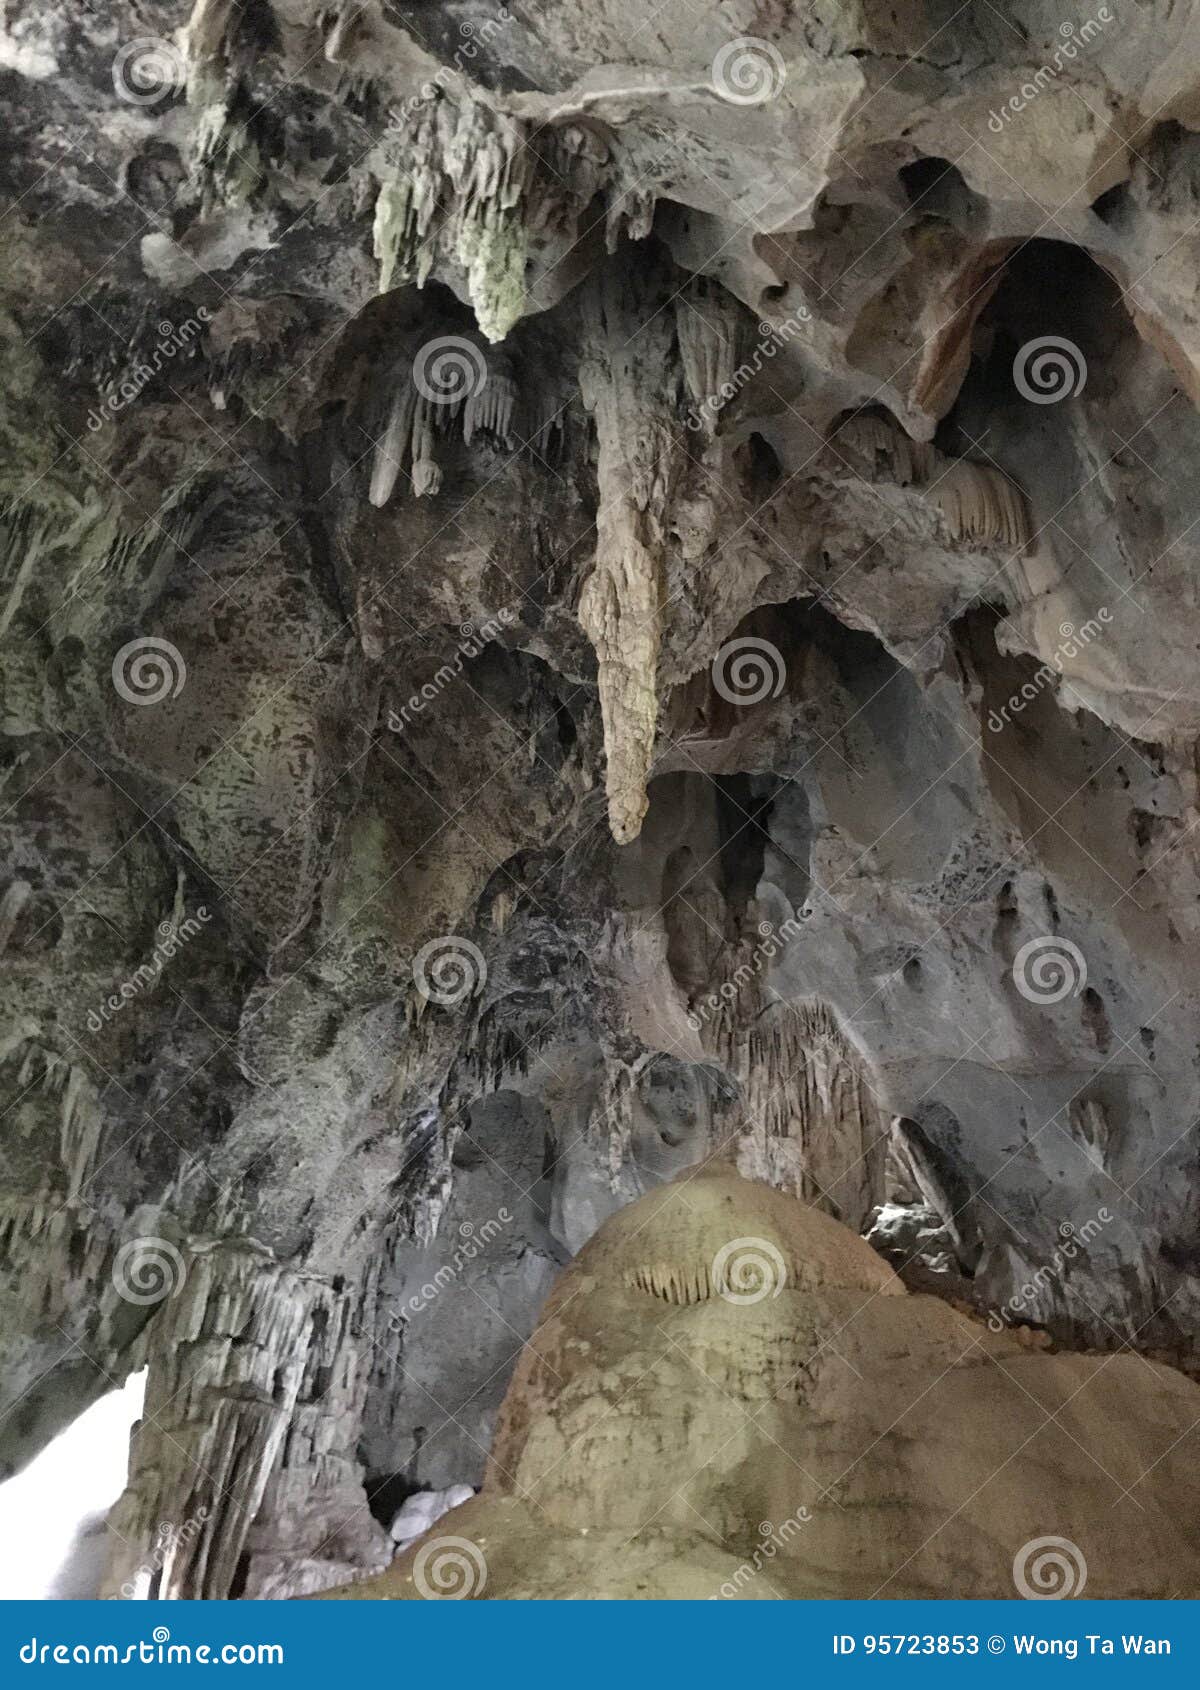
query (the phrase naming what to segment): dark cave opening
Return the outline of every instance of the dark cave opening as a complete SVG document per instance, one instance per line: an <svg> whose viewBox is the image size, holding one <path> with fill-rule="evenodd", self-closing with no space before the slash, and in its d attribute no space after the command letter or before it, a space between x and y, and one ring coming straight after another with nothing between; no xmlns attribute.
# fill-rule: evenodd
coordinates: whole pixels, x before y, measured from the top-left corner
<svg viewBox="0 0 1200 1690"><path fill-rule="evenodd" d="M923 156L899 168L898 177L913 210L925 215L941 218L957 227L968 224L985 203L971 191L957 165L944 157Z"/></svg>
<svg viewBox="0 0 1200 1690"><path fill-rule="evenodd" d="M1086 392L1093 399L1117 377L1114 368L1127 344L1138 340L1115 279L1081 246L1039 237L1020 244L1003 260L999 282L973 328L971 362L954 404L939 426L934 440L939 448L954 456L970 454L987 429L1006 413L1042 419L1049 408L1048 394L1062 394L1067 401Z"/></svg>
<svg viewBox="0 0 1200 1690"><path fill-rule="evenodd" d="M730 906L740 916L753 898L762 873L765 855L770 841L769 827L775 795L782 783L775 778L741 773L715 777L718 824L721 836L720 857L720 877L723 891Z"/></svg>

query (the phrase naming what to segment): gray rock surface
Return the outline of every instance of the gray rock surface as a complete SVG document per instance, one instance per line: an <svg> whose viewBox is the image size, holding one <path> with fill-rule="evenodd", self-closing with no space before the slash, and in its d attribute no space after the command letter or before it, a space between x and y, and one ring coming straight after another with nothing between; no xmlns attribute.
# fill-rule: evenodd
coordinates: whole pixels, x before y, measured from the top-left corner
<svg viewBox="0 0 1200 1690"><path fill-rule="evenodd" d="M147 1364L148 1396L107 1572L115 1589L175 1522L160 1588L174 1597L305 1593L387 1562L389 1523L409 1492L475 1482L509 1370L555 1271L613 1211L720 1146L743 1169L827 1206L921 1279L1056 1344L1152 1351L1194 1369L1199 1298L1197 1017L1200 439L1198 5L900 4L555 4L116 0L104 8L12 0L0 12L0 219L0 1474L15 1471L97 1396Z"/></svg>

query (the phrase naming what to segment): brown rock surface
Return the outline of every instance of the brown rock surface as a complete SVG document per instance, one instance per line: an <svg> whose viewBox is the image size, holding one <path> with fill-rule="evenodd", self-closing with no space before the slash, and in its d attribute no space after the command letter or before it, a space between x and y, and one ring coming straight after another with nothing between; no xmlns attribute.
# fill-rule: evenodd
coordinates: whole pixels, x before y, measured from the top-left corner
<svg viewBox="0 0 1200 1690"><path fill-rule="evenodd" d="M716 1163L680 1178L613 1216L561 1277L520 1360L505 1400L482 1493L445 1516L379 1577L331 1594L359 1598L792 1597L1012 1597L1041 1577L1064 1594L1156 1598L1200 1592L1199 1478L1200 1388L1173 1370L1137 1357L1033 1354L1012 1337L992 1334L936 1298L910 1294L859 1237L819 1212Z"/></svg>

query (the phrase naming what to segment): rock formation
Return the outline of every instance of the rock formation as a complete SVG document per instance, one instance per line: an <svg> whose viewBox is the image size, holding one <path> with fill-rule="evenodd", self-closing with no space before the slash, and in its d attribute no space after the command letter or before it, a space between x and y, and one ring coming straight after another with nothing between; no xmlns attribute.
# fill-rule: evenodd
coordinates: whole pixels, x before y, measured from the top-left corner
<svg viewBox="0 0 1200 1690"><path fill-rule="evenodd" d="M1198 242L1200 4L943 6L931 0L679 5L363 0L9 0L0 7L0 362L0 1478L22 1471L59 1430L144 1367L147 1405L110 1535L105 1587L211 1598L309 1593L384 1566L407 1498L480 1483L507 1383L552 1279L610 1215L714 1153L860 1232L905 1281L1051 1346L1197 1366L1200 818Z"/></svg>
<svg viewBox="0 0 1200 1690"><path fill-rule="evenodd" d="M1195 1524L1200 1387L1177 1372L1134 1356L1043 1355L904 1285L854 1232L810 1207L715 1163L644 1197L608 1220L559 1280L510 1383L482 1493L444 1515L382 1575L332 1594L367 1599L1011 1597L1044 1587L1064 1596L1163 1598L1200 1588L1200 1533Z"/></svg>

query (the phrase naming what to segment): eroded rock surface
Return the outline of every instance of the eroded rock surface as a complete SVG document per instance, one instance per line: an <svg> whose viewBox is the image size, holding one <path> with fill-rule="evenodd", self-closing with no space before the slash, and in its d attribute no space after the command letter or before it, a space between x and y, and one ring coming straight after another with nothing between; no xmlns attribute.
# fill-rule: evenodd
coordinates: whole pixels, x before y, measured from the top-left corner
<svg viewBox="0 0 1200 1690"><path fill-rule="evenodd" d="M848 1227L717 1164L653 1192L608 1221L561 1278L525 1350L506 1398L483 1492L437 1521L384 1575L337 1594L368 1599L702 1598L1006 1597L1029 1593L1058 1561L1058 1595L1164 1598L1198 1586L1200 1543L1193 1516L1200 1387L1176 1372L1131 1355L1098 1357L1035 1354L931 1297L913 1294Z"/></svg>
<svg viewBox="0 0 1200 1690"><path fill-rule="evenodd" d="M1171 0L1129 6L725 3L392 6L387 0L120 0L101 8L15 0L0 9L0 361L0 1475L16 1470L97 1396L147 1365L147 1399L108 1577L152 1561L164 1596L307 1593L386 1562L389 1526L409 1492L480 1483L499 1399L552 1275L612 1213L714 1151L867 1235L907 1279L1049 1344L1197 1361L1197 1025L1200 437L1197 321L1200 5Z"/></svg>

